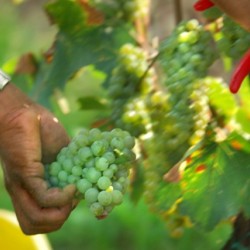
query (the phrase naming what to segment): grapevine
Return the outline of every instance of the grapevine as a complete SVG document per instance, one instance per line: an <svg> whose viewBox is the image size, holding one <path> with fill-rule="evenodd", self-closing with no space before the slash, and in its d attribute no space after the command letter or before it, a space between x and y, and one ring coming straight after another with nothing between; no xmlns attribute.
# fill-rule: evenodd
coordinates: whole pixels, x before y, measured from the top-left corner
<svg viewBox="0 0 250 250"><path fill-rule="evenodd" d="M34 94L42 92L43 96L54 93L54 88L63 87L66 82L78 76L83 80L79 94L80 111L95 111L93 124L101 125L99 129L83 130L73 138L69 145L61 150L55 161L46 167L46 178L50 186L62 188L71 184L75 185L77 190L77 198L85 200L91 213L98 218L106 217L114 208L122 203L125 193L135 202L142 201L168 226L170 236L186 240L192 230L201 234L205 239L209 239L208 232L216 231L222 223L231 225L240 211L248 219L250 214L249 203L250 140L249 119L249 87L246 83L237 96L232 95L229 91L224 69L231 70L249 47L249 34L227 16L216 8L213 2L204 0L198 1L198 10L206 10L200 18L180 21L165 39L151 36L151 20L150 5L157 7L154 1L142 0L55 0L46 7L49 15L59 30L55 43L54 51L48 61L38 64ZM248 83L249 63L249 52L237 69L233 88L236 93L243 79ZM98 83L98 92L86 90L91 96L85 96L85 91L92 79ZM74 122L72 133L82 125ZM115 129L111 131L101 132L104 126ZM61 114L63 122L65 116ZM218 241L219 235L213 243Z"/></svg>
<svg viewBox="0 0 250 250"><path fill-rule="evenodd" d="M87 203L91 212L98 218L102 218L108 215L114 207L122 203L124 195L129 184L129 171L130 167L129 163L135 160L135 155L132 150L134 146L134 138L128 132L118 129L114 129L108 132L102 132L98 129L93 129L89 130L84 129L77 134L72 140L68 146L63 148L59 153L56 160L46 167L47 179L51 187L64 187L70 184L74 184L78 190L78 199L84 199Z"/></svg>

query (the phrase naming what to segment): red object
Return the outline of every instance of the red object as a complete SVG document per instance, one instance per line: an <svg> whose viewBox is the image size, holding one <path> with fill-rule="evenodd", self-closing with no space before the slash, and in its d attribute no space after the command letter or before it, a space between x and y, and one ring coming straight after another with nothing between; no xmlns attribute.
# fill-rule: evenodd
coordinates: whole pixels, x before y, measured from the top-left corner
<svg viewBox="0 0 250 250"><path fill-rule="evenodd" d="M250 48L243 57L236 68L232 76L229 88L232 93L237 93L245 77L250 74Z"/></svg>
<svg viewBox="0 0 250 250"><path fill-rule="evenodd" d="M194 9L197 11L205 11L205 10L214 6L214 3L209 0L201 0L197 1L194 5Z"/></svg>

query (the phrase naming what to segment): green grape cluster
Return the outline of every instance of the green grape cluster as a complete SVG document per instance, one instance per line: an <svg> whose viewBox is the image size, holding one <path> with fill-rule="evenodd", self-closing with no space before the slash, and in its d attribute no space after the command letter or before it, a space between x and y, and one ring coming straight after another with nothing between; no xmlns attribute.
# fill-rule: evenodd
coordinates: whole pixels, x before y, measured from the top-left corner
<svg viewBox="0 0 250 250"><path fill-rule="evenodd" d="M191 100L191 96L197 84L197 79L200 79L206 76L209 67L212 65L216 58L216 52L212 46L211 47L212 38L211 34L202 27L197 20L193 19L179 24L163 45L161 49L160 60L160 64L166 76L165 83L169 93L169 99L168 99L171 110L167 115L168 124L171 124L172 129L166 131L166 140L169 145L169 148L177 148L184 143L188 142L189 138L194 131L195 127L193 118L196 112L193 108L193 103Z"/></svg>
<svg viewBox="0 0 250 250"><path fill-rule="evenodd" d="M133 21L138 18L142 18L148 15L149 0L112 0L108 1L102 0L92 0L91 3L95 6L100 8L106 12L106 14L110 16L110 18L123 20L126 21Z"/></svg>
<svg viewBox="0 0 250 250"><path fill-rule="evenodd" d="M248 50L250 42L250 33L244 29L238 24L235 22L229 17L225 15L224 14L223 21L223 25L221 29L221 33L219 38L217 42L217 45L221 53L233 59L233 60L237 60L241 58L246 51Z"/></svg>
<svg viewBox="0 0 250 250"><path fill-rule="evenodd" d="M131 44L124 44L119 51L119 64L113 71L108 84L108 93L112 101L112 113L111 118L117 126L127 130L134 135L137 136L146 132L146 125L149 124L145 101L145 96L152 91L154 73L153 69L148 69L147 55L142 49Z"/></svg>
<svg viewBox="0 0 250 250"><path fill-rule="evenodd" d="M190 144L193 145L197 144L197 143L203 139L206 133L207 126L211 119L211 113L208 95L208 89L209 87L207 83L206 85L204 81L199 82L198 80L197 85L197 86L193 91L190 97L190 98L192 102L190 106L190 107L194 112L193 121L194 119L194 132L192 136L190 138Z"/></svg>
<svg viewBox="0 0 250 250"><path fill-rule="evenodd" d="M135 155L132 150L135 144L134 138L126 131L117 128L110 131L101 132L99 129L95 128L90 130L82 130L77 136L73 138L69 145L61 150L57 156L57 160L47 166L46 171L47 180L52 187L64 187L70 184L75 184L80 197L86 201L92 213L98 218L105 217L117 205L121 204L125 193L129 183L129 162L135 160Z"/></svg>
<svg viewBox="0 0 250 250"><path fill-rule="evenodd" d="M152 126L152 138L148 139L143 145L148 153L145 163L145 197L148 204L159 213L164 212L164 203L166 203L166 197L164 196L166 185L162 179L165 173L179 161L191 144L195 144L205 136L206 129L210 119L210 111L209 102L206 91L207 87L203 86L203 78L208 74L208 69L213 63L218 56L212 45L213 40L212 35L201 26L196 19L180 23L164 43L160 50L158 61L163 73L162 81L167 91L167 93L162 86L163 94L151 95L150 109L150 119Z"/></svg>

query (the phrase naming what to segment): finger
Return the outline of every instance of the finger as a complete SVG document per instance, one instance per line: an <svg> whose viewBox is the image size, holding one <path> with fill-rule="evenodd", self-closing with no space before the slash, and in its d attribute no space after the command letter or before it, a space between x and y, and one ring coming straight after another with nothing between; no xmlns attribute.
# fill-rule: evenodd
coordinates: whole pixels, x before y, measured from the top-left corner
<svg viewBox="0 0 250 250"><path fill-rule="evenodd" d="M38 110L41 115L40 120L41 139L42 153L42 162L46 164L46 163L50 163L55 160L56 156L61 149L69 144L70 140L65 129L54 115L44 108L40 106L38 106Z"/></svg>
<svg viewBox="0 0 250 250"><path fill-rule="evenodd" d="M45 180L40 177L36 176L32 177L30 177L25 180L25 189L29 190L29 191L31 195L41 207L46 207L46 208L50 207L63 206L73 201L75 195L76 189L75 185L69 185L64 188L65 189L55 188L48 188L48 185Z"/></svg>
<svg viewBox="0 0 250 250"><path fill-rule="evenodd" d="M2 141L1 145L4 145L1 151L1 155L3 158L3 160L10 162L14 165L18 165L18 171L20 171L20 167L26 167L27 163L41 161L41 146L39 126L40 126L39 119L38 115L29 107L23 107L13 113L12 116L8 117L6 122L8 126L7 130L3 130L3 134L1 136ZM22 143L21 147L19 146L21 142ZM16 157L9 157L14 156Z"/></svg>
<svg viewBox="0 0 250 250"><path fill-rule="evenodd" d="M60 228L68 217L72 209L72 203L65 206L57 208L43 208L39 206L25 190L18 190L18 196L12 196L13 204L15 208L16 214L21 227L25 234L30 234L45 233L49 232L54 231Z"/></svg>

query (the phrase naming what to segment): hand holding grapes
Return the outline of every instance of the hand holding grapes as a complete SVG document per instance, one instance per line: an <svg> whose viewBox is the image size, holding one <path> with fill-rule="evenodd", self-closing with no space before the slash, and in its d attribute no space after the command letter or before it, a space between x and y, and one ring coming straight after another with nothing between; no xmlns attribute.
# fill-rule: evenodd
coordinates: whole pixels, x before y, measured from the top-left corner
<svg viewBox="0 0 250 250"><path fill-rule="evenodd" d="M4 176L6 187L11 197L19 223L24 233L29 234L45 233L59 229L70 214L74 205L74 198L75 188L70 185L63 189L54 188L48 189L48 185L44 179L44 163L51 162L62 147L68 144L69 140L64 130L50 112L33 102L18 89L10 83L0 92L0 154L3 164Z"/></svg>

